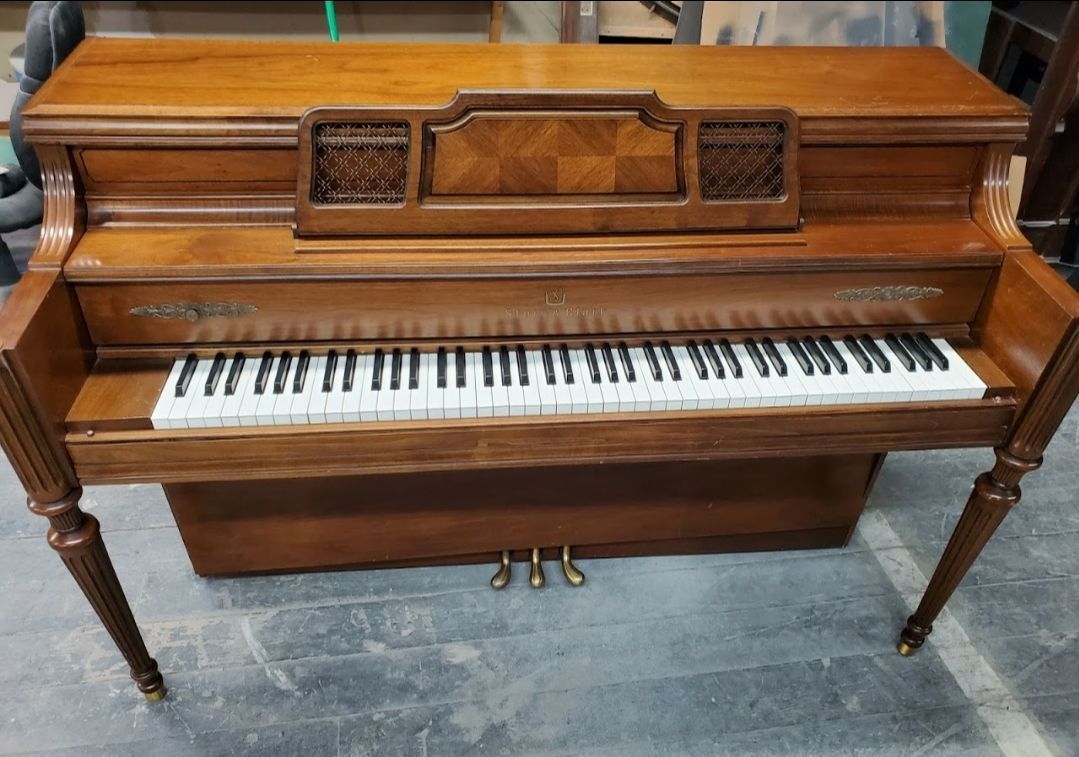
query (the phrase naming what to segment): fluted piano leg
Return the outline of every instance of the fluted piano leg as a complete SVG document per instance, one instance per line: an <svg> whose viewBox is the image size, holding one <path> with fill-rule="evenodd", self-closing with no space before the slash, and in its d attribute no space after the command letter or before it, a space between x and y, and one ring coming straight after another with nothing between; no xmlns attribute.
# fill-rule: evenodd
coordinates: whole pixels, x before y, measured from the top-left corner
<svg viewBox="0 0 1079 757"><path fill-rule="evenodd" d="M1019 501L1021 494L1018 484L1023 475L1038 468L1042 460L1023 460L1002 449L996 449L997 461L992 471L982 474L976 479L973 490L917 609L908 619L897 646L899 653L909 656L921 647L932 630L932 624L968 570L1011 508Z"/></svg>
<svg viewBox="0 0 1079 757"><path fill-rule="evenodd" d="M164 698L166 691L157 663L149 654L118 579L103 541L97 519L78 508L82 488L75 488L59 500L43 503L28 499L30 511L49 519L50 526L47 537L50 546L57 551L129 665L131 676L148 700L157 701Z"/></svg>

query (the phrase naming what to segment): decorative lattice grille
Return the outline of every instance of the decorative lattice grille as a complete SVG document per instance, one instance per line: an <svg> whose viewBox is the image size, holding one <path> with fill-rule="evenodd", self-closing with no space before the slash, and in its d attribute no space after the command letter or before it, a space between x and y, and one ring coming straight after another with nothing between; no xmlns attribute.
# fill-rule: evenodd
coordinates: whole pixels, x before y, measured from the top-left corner
<svg viewBox="0 0 1079 757"><path fill-rule="evenodd" d="M785 124L780 121L753 121L735 122L707 121L701 123L698 140L698 155L701 197L705 200L762 200L781 199L784 194L784 146Z"/></svg>
<svg viewBox="0 0 1079 757"><path fill-rule="evenodd" d="M315 125L313 136L314 171L311 192L312 202L320 204L382 205L403 203L405 198L409 144L409 125L405 122L326 122Z"/></svg>

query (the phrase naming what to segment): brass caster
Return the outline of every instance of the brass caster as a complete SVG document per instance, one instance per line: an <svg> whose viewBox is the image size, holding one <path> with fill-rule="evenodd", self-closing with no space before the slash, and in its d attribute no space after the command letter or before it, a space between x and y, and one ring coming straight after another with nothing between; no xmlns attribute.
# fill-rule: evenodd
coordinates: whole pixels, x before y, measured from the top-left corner
<svg viewBox="0 0 1079 757"><path fill-rule="evenodd" d="M905 657L911 657L917 650L918 648L912 647L902 640L897 643L897 650L899 654Z"/></svg>
<svg viewBox="0 0 1079 757"><path fill-rule="evenodd" d="M541 553L540 548L533 548L531 555L531 565L529 582L532 587L537 589L544 586L545 579L540 559Z"/></svg>
<svg viewBox="0 0 1079 757"><path fill-rule="evenodd" d="M164 686L156 691L143 694L148 702L158 702L164 700L167 694L167 689Z"/></svg>
<svg viewBox="0 0 1079 757"><path fill-rule="evenodd" d="M506 550L501 552L500 561L500 566L496 573L490 580L490 584L493 589L502 589L509 583L511 576L511 560L510 551Z"/></svg>
<svg viewBox="0 0 1079 757"><path fill-rule="evenodd" d="M584 584L585 580L585 575L571 562L571 547L568 545L564 545L561 551L561 565L564 576L567 582L574 587L578 587Z"/></svg>

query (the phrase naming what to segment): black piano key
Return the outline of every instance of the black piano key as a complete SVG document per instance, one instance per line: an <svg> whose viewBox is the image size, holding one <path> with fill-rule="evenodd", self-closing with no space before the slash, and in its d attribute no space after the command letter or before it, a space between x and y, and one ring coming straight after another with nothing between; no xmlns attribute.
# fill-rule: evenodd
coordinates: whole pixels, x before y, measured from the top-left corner
<svg viewBox="0 0 1079 757"><path fill-rule="evenodd" d="M436 366L437 364L437 387L444 390L447 386L447 355L444 347L439 347L437 353Z"/></svg>
<svg viewBox="0 0 1079 757"><path fill-rule="evenodd" d="M254 391L255 395L262 395L265 391L266 386L268 381L273 359L271 352L265 351L262 356L256 376L256 381Z"/></svg>
<svg viewBox="0 0 1079 757"><path fill-rule="evenodd" d="M788 346L803 372L806 376L813 376L815 372L814 366L804 351L800 342L796 337L789 337L787 341Z"/></svg>
<svg viewBox="0 0 1079 757"><path fill-rule="evenodd" d="M906 350L894 334L888 334L885 338L885 342L902 366L909 372L915 372L916 368L916 364L914 359Z"/></svg>
<svg viewBox="0 0 1079 757"><path fill-rule="evenodd" d="M328 393L332 391L333 387L333 381L335 376L338 357L336 351L330 350L327 355L322 385L322 393Z"/></svg>
<svg viewBox="0 0 1079 757"><path fill-rule="evenodd" d="M803 343L810 357L823 375L831 375L831 367L825 356L813 338L808 336L803 339Z"/></svg>
<svg viewBox="0 0 1079 757"><path fill-rule="evenodd" d="M547 385L555 385L556 381L556 376L552 352L550 346L545 344L542 350L542 357L543 365L546 376Z"/></svg>
<svg viewBox="0 0 1079 757"><path fill-rule="evenodd" d="M382 376L384 365L384 352L381 348L375 350L372 365L372 378L370 387L372 391L380 391L382 386Z"/></svg>
<svg viewBox="0 0 1079 757"><path fill-rule="evenodd" d="M830 338L826 336L822 336L817 340L818 344L839 374L844 375L848 373L848 366L845 360L839 352Z"/></svg>
<svg viewBox="0 0 1079 757"><path fill-rule="evenodd" d="M217 385L224 370L227 358L224 353L219 352L215 356L209 373L205 383L204 390L205 396L211 396L215 393Z"/></svg>
<svg viewBox="0 0 1079 757"><path fill-rule="evenodd" d="M629 348L625 342L621 342L618 347L619 354L622 360L624 370L627 382L632 383L636 382L635 368Z"/></svg>
<svg viewBox="0 0 1079 757"><path fill-rule="evenodd" d="M891 369L889 360L879 348L874 340L869 335L863 335L859 338L859 342L866 352L883 373L889 373Z"/></svg>
<svg viewBox="0 0 1079 757"><path fill-rule="evenodd" d="M664 359L667 364L672 381L681 381L681 374L679 364L676 359L670 344L668 341L664 340L660 346Z"/></svg>
<svg viewBox="0 0 1079 757"><path fill-rule="evenodd" d="M732 346L728 340L722 339L719 344L720 349L734 377L740 380L743 376L743 369Z"/></svg>
<svg viewBox="0 0 1079 757"><path fill-rule="evenodd" d="M301 393L304 387L308 368L310 360L310 353L304 349L299 355L292 388L293 393Z"/></svg>
<svg viewBox="0 0 1079 757"><path fill-rule="evenodd" d="M907 332L899 336L900 342L923 370L928 371L932 371L933 361L913 336Z"/></svg>
<svg viewBox="0 0 1079 757"><path fill-rule="evenodd" d="M419 388L420 354L418 348L412 348L410 352L409 377L408 386L409 390L415 390Z"/></svg>
<svg viewBox="0 0 1079 757"><path fill-rule="evenodd" d="M528 367L528 361L526 351L523 345L518 345L516 349L516 353L519 381L519 385L523 387L530 385L530 379Z"/></svg>
<svg viewBox="0 0 1079 757"><path fill-rule="evenodd" d="M691 361L697 373L698 379L705 380L708 378L708 371L703 357L695 341L689 340L686 346Z"/></svg>
<svg viewBox="0 0 1079 757"><path fill-rule="evenodd" d="M482 352L483 381L485 387L493 387L494 383L493 370L493 364L492 353L490 347L484 346Z"/></svg>
<svg viewBox="0 0 1079 757"><path fill-rule="evenodd" d="M273 393L278 394L283 393L286 386L289 370L291 366L292 357L290 352L286 351L281 354L278 361L278 365L274 380Z"/></svg>
<svg viewBox="0 0 1079 757"><path fill-rule="evenodd" d="M592 383L601 383L601 374L598 361L594 347L590 342L585 346L585 355Z"/></svg>
<svg viewBox="0 0 1079 757"><path fill-rule="evenodd" d="M717 378L721 379L725 378L725 371L721 360L719 354L711 340L705 340L703 343L704 353L709 363L712 367L713 372Z"/></svg>
<svg viewBox="0 0 1079 757"><path fill-rule="evenodd" d="M559 348L561 363L563 371L564 380L566 384L574 384L574 376L568 348L566 344L562 344Z"/></svg>
<svg viewBox="0 0 1079 757"><path fill-rule="evenodd" d="M402 354L400 348L394 348L392 352L391 361L390 390L393 391L399 390L401 385L402 361Z"/></svg>
<svg viewBox="0 0 1079 757"><path fill-rule="evenodd" d="M923 332L918 332L915 336L918 341L922 346L924 350L930 357L940 370L944 371L948 370L949 366L948 359L931 339Z"/></svg>
<svg viewBox="0 0 1079 757"><path fill-rule="evenodd" d="M849 351L864 373L871 374L873 371L873 363L853 336L849 335L844 337L844 343Z"/></svg>
<svg viewBox="0 0 1079 757"><path fill-rule="evenodd" d="M512 385L512 377L510 360L507 346L503 345L499 350L501 381L502 386L507 387Z"/></svg>
<svg viewBox="0 0 1079 757"><path fill-rule="evenodd" d="M653 347L652 343L649 341L644 344L644 351L649 368L655 381L659 382L663 382L663 376L660 364Z"/></svg>
<svg viewBox="0 0 1079 757"><path fill-rule="evenodd" d="M456 349L455 371L456 369L456 384L457 388L466 388L466 355L463 347L459 346Z"/></svg>
<svg viewBox="0 0 1079 757"><path fill-rule="evenodd" d="M763 377L767 377L771 374L768 365L764 357L754 339L748 338L745 342L745 347L759 374Z"/></svg>
<svg viewBox="0 0 1079 757"><path fill-rule="evenodd" d="M342 380L342 392L351 392L353 388L356 367L358 362L356 352L350 348L346 353L346 357L344 365Z"/></svg>
<svg viewBox="0 0 1079 757"><path fill-rule="evenodd" d="M602 346L602 352L605 365L607 370L608 380L612 383L617 383L619 379L616 362L610 344L605 342Z"/></svg>
<svg viewBox="0 0 1079 757"><path fill-rule="evenodd" d="M782 357L772 339L765 336L762 340L764 350L779 376L784 377L788 375L788 369Z"/></svg>
<svg viewBox="0 0 1079 757"><path fill-rule="evenodd" d="M198 363L198 357L194 354L189 354L186 358L180 375L175 386L175 397L181 397L185 396Z"/></svg>
<svg viewBox="0 0 1079 757"><path fill-rule="evenodd" d="M231 396L235 394L238 383L245 361L245 357L243 353L237 351L234 356L226 381L225 390L225 396Z"/></svg>

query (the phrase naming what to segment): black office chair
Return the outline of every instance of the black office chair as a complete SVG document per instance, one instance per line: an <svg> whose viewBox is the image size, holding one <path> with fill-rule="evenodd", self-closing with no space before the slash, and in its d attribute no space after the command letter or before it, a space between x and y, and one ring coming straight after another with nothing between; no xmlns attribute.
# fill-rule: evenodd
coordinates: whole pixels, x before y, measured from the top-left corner
<svg viewBox="0 0 1079 757"><path fill-rule="evenodd" d="M0 235L40 224L43 204L40 169L36 155L23 138L21 111L31 97L85 36L85 26L80 3L64 0L51 2L33 2L29 10L26 27L25 58L25 74L19 83L19 90L12 107L10 118L10 136L18 163L5 166L0 174ZM20 275L6 244L0 238L0 287L9 286L17 281Z"/></svg>

